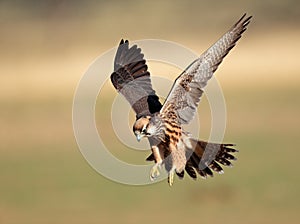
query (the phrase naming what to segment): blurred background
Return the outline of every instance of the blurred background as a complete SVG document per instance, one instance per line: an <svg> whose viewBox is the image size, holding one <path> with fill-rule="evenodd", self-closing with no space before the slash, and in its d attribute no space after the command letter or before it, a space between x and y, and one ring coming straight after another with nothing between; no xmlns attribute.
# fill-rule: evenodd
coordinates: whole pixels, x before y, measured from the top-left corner
<svg viewBox="0 0 300 224"><path fill-rule="evenodd" d="M299 149L300 105L299 101L300 87L300 65L299 61L300 41L300 2L296 0L196 1L69 1L65 0L43 1L10 1L0 0L0 22L1 26L0 45L0 153L0 223L151 223L155 222L190 223L194 222L209 223L298 223L300 206L300 178L296 169L300 154ZM94 171L83 158L76 144L72 128L72 102L74 93L82 75L95 58L118 44L121 38L133 40L154 38L174 41L191 49L199 54L205 50L235 23L245 11L254 16L253 20L244 36L222 64L216 74L224 92L227 108L227 126L224 142L236 142L240 151L233 169L225 169L225 173L206 180L194 181L187 177L183 181L175 180L175 184L171 189L165 181L142 187L122 185L106 179ZM112 137L106 143L116 157L143 165L148 153L130 150L120 143L114 135L109 119L103 119L110 111L109 104L117 94L110 85L96 107L96 120L99 129L104 128L106 137ZM208 102L204 97L199 110L201 125L201 139L207 138L210 130L210 114ZM149 63L150 71L174 78L181 72L169 74L170 70Z"/></svg>

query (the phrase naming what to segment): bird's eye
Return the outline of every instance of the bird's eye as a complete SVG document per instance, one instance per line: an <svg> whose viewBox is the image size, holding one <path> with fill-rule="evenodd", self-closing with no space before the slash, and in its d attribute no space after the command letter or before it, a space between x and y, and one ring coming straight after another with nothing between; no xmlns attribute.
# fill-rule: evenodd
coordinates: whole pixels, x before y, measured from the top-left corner
<svg viewBox="0 0 300 224"><path fill-rule="evenodd" d="M142 132L144 135L146 131L146 127L143 127Z"/></svg>
<svg viewBox="0 0 300 224"><path fill-rule="evenodd" d="M147 132L148 124L146 125L144 125L142 129L142 133L144 134L148 134L145 132Z"/></svg>

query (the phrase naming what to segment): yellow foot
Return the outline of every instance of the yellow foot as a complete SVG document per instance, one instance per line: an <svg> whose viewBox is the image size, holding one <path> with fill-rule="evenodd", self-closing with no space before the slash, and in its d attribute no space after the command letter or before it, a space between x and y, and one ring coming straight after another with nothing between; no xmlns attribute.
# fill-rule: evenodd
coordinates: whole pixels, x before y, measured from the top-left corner
<svg viewBox="0 0 300 224"><path fill-rule="evenodd" d="M150 174L150 180L153 181L160 175L159 168L160 170L160 163L156 163L151 169Z"/></svg>
<svg viewBox="0 0 300 224"><path fill-rule="evenodd" d="M174 171L170 171L168 177L168 182L170 187L173 185L174 181Z"/></svg>

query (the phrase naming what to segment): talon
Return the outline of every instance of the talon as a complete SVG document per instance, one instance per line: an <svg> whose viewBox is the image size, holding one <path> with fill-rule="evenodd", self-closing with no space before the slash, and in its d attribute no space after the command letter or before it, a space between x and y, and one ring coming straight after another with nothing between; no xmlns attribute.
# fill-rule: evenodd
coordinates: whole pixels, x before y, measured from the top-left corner
<svg viewBox="0 0 300 224"><path fill-rule="evenodd" d="M171 171L168 176L168 182L170 187L173 185L174 181L174 173L175 172Z"/></svg>
<svg viewBox="0 0 300 224"><path fill-rule="evenodd" d="M156 163L151 169L150 174L150 180L153 181L160 175L159 168L160 168L160 164Z"/></svg>

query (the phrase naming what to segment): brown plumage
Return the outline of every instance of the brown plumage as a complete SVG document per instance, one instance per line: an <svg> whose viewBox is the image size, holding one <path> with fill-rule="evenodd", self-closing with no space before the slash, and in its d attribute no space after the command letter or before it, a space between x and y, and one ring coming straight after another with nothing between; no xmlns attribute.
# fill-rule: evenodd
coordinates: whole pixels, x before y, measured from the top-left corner
<svg viewBox="0 0 300 224"><path fill-rule="evenodd" d="M146 159L149 161L155 160L155 164L151 171L150 177L153 181L159 174L159 168L163 163L169 174L168 182L172 186L174 179L174 173L183 179L185 170L191 178L197 179L197 173L202 177L213 176L213 172L224 173L221 165L228 166L232 166L231 161L236 159L231 153L237 152L233 144L223 144L209 143L191 138L189 134L182 129L182 124L188 124L193 118L203 92L203 89L224 58L240 38L250 21L251 17L245 18L246 13L239 21L212 46L182 72L176 80L165 102L162 106L151 84L150 74L143 55L140 48L135 45L129 48L129 42L121 40L115 58L114 67L114 71L111 76L111 80L115 88L128 100L136 114L136 121L133 127L133 131L139 142L142 137L147 137L151 146L152 154Z"/></svg>

